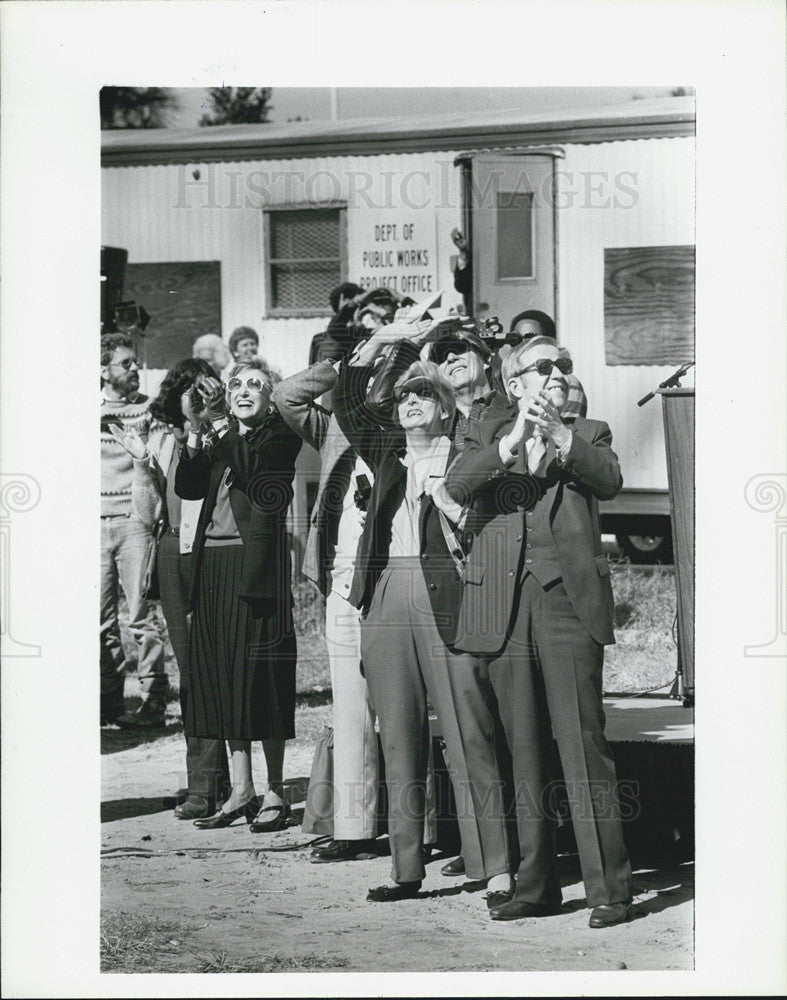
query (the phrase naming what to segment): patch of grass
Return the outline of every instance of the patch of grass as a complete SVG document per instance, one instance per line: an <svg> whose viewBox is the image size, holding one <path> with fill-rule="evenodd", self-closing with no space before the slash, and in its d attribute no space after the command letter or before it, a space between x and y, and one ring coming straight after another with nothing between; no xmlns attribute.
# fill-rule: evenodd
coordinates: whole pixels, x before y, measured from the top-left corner
<svg viewBox="0 0 787 1000"><path fill-rule="evenodd" d="M296 739L299 744L314 747L323 734L325 727L333 725L333 713L332 702L316 706L296 705L295 724Z"/></svg>
<svg viewBox="0 0 787 1000"><path fill-rule="evenodd" d="M313 635L324 636L325 599L314 584L306 579L294 584L292 588L294 601L293 616L297 636Z"/></svg>
<svg viewBox="0 0 787 1000"><path fill-rule="evenodd" d="M276 954L272 956L261 956L257 958L234 958L224 950L216 954L210 953L199 957L200 964L199 973L261 973L346 968L349 964L348 960L341 956L318 955L310 953L298 956L283 956Z"/></svg>
<svg viewBox="0 0 787 1000"><path fill-rule="evenodd" d="M676 672L677 650L672 634L677 602L673 567L656 566L645 569L634 568L627 561L612 565L612 584L615 603L616 645L607 647L605 656L604 683L606 691L625 692L645 691L654 688L664 688L665 694Z"/></svg>
<svg viewBox="0 0 787 1000"><path fill-rule="evenodd" d="M100 959L102 972L141 972L161 968L164 955L182 955L185 940L191 934L193 929L176 921L169 921L140 914L122 912L102 913L100 936Z"/></svg>

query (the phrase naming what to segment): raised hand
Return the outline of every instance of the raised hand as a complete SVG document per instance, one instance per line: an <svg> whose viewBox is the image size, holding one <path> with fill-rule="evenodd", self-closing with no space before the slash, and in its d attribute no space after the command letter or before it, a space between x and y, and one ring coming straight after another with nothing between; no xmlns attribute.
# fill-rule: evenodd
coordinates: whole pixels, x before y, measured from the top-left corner
<svg viewBox="0 0 787 1000"><path fill-rule="evenodd" d="M529 401L524 412L542 436L552 440L558 449L567 443L570 436L570 430L565 424L548 390L541 389L538 396Z"/></svg>
<svg viewBox="0 0 787 1000"><path fill-rule="evenodd" d="M501 442L511 453L516 454L524 440L532 435L532 424L529 419L528 411L527 407L522 398L518 399L519 409L517 416L512 427L505 436L501 438Z"/></svg>
<svg viewBox="0 0 787 1000"><path fill-rule="evenodd" d="M225 416L225 387L219 379L211 376L199 375L195 382L195 389L202 402L202 406L196 414L200 422L215 420Z"/></svg>
<svg viewBox="0 0 787 1000"><path fill-rule="evenodd" d="M455 227L451 232L451 239L461 254L467 254L469 250L469 245L467 240L459 229Z"/></svg>
<svg viewBox="0 0 787 1000"><path fill-rule="evenodd" d="M145 458L147 453L147 448L145 443L137 431L133 427L126 430L122 427L112 423L109 428L111 434L133 458L141 460Z"/></svg>

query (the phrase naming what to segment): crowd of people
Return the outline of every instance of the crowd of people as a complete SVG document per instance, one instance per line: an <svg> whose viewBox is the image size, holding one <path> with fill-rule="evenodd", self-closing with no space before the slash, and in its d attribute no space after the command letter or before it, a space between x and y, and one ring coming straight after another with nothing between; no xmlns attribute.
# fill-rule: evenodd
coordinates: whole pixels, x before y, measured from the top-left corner
<svg viewBox="0 0 787 1000"><path fill-rule="evenodd" d="M562 902L556 855L555 745L565 781L592 927L607 927L627 920L632 894L631 868L623 842L614 760L604 734L601 679L604 645L613 642L610 573L601 543L597 501L614 497L623 484L608 425L586 417L587 399L549 315L532 309L516 315L505 338L485 337L489 327L461 313L435 321L394 292L344 283L332 295L333 320L314 344L308 368L281 382L259 355L257 333L241 326L226 344L200 337L193 354L169 370L154 401L141 395L132 339L120 333L102 336L102 506L101 723L150 727L164 719L167 686L162 644L140 581L155 536L160 599L179 669L189 791L174 815L211 830L245 818L255 833L282 829L293 821L283 785L284 742L294 736L296 648L286 523L298 450L304 440L319 452L321 466L301 571L325 597L325 626L333 699L330 839L312 849L314 863L338 863L377 856L380 750L384 763L392 870L388 883L369 889L370 902L417 898L433 836L431 706L436 712L457 809L462 852L441 871L485 881L491 919L510 920L558 913ZM137 643L142 704L133 714L123 711L123 655L118 626L118 580L128 601L130 631ZM250 747L260 739L267 767L267 788L258 798L252 776ZM304 831L327 832L318 825L306 809Z"/></svg>

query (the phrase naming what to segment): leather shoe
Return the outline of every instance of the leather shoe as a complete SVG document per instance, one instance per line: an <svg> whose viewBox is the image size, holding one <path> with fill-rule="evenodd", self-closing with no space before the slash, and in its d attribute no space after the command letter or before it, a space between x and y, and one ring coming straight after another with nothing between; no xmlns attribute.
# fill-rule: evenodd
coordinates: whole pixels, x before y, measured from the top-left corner
<svg viewBox="0 0 787 1000"><path fill-rule="evenodd" d="M415 898L420 890L422 882L420 880L415 882L406 882L393 886L385 885L370 889L366 898L367 901L381 902L389 902Z"/></svg>
<svg viewBox="0 0 787 1000"><path fill-rule="evenodd" d="M286 829L290 824L291 814L289 810L289 806L285 803L267 805L263 802L256 815L251 821L249 830L253 833L274 832ZM271 818L261 820L262 815Z"/></svg>
<svg viewBox="0 0 787 1000"><path fill-rule="evenodd" d="M253 798L234 810L226 811L222 808L212 815L205 818L199 818L194 821L195 828L203 829L217 829L229 826L237 819L244 816L248 824L252 821L259 807L258 799Z"/></svg>
<svg viewBox="0 0 787 1000"><path fill-rule="evenodd" d="M194 795L188 795L186 800L178 804L174 810L174 815L177 820L192 820L206 818L212 815L215 810L215 805L203 797Z"/></svg>
<svg viewBox="0 0 787 1000"><path fill-rule="evenodd" d="M556 915L560 910L560 905L539 904L516 898L512 898L507 901L490 908L490 916L492 920L509 920Z"/></svg>
<svg viewBox="0 0 787 1000"><path fill-rule="evenodd" d="M589 921L589 927L594 928L604 928L625 922L629 916L631 903L629 902L617 902L619 903L605 904L597 906L593 909Z"/></svg>
<svg viewBox="0 0 787 1000"><path fill-rule="evenodd" d="M138 729L147 729L165 726L166 708L165 703L152 699L148 699L134 712L128 712L118 717L116 721L121 728Z"/></svg>
<svg viewBox="0 0 787 1000"><path fill-rule="evenodd" d="M315 847L311 853L310 859L311 863L325 863L358 860L369 860L377 856L374 846L374 840L332 840L326 844Z"/></svg>
<svg viewBox="0 0 787 1000"><path fill-rule="evenodd" d="M486 900L487 906L490 911L494 908L501 906L511 900L513 894L512 891L499 890L491 892L486 896Z"/></svg>
<svg viewBox="0 0 787 1000"><path fill-rule="evenodd" d="M444 865L441 869L441 874L448 877L461 876L465 875L465 864L464 859L461 854Z"/></svg>

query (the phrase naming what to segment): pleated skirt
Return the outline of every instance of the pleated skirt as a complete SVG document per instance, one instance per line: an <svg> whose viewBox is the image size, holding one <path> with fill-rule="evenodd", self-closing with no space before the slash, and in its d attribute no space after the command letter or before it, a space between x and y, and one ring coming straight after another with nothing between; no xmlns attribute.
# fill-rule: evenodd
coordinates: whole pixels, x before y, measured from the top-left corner
<svg viewBox="0 0 787 1000"><path fill-rule="evenodd" d="M205 547L202 555L199 584L190 637L190 691L184 723L185 735L239 741L294 738L296 643L291 614L287 611L266 617L255 617L248 605L239 599L240 582L242 577L244 549L242 545Z"/></svg>

